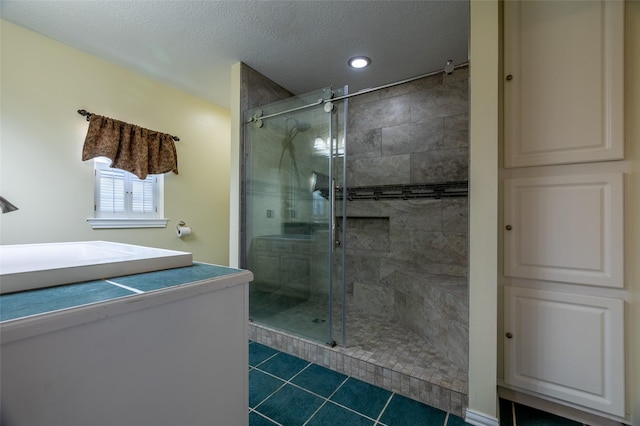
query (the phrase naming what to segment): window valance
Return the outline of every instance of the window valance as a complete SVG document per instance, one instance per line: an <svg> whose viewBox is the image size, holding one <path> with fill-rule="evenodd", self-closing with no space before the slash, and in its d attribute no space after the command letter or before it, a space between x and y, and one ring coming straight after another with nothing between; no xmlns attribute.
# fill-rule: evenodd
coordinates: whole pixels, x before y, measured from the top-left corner
<svg viewBox="0 0 640 426"><path fill-rule="evenodd" d="M177 155L174 140L172 135L151 130L107 117L91 113L87 134L83 148L82 157L83 161L102 156L112 160L111 167L127 171L134 174L140 179L144 180L149 174L160 174L171 172L178 174Z"/></svg>

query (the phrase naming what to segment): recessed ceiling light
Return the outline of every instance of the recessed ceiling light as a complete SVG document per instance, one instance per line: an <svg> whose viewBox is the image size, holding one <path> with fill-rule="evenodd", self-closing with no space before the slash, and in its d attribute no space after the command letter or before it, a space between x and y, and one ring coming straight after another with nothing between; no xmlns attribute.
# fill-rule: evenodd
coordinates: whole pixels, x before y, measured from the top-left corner
<svg viewBox="0 0 640 426"><path fill-rule="evenodd" d="M352 68L361 69L367 67L371 62L370 58L369 58L365 56L357 56L350 59L349 59L348 63Z"/></svg>

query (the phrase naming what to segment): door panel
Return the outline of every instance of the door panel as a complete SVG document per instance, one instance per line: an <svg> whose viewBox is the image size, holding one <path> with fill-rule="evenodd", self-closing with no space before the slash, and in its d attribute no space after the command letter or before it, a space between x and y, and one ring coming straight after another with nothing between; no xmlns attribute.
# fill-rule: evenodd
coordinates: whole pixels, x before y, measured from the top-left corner
<svg viewBox="0 0 640 426"><path fill-rule="evenodd" d="M618 299L545 291L535 289L506 286L505 294L505 382L509 385L567 401L620 416L624 416L624 359L623 328L623 301Z"/></svg>

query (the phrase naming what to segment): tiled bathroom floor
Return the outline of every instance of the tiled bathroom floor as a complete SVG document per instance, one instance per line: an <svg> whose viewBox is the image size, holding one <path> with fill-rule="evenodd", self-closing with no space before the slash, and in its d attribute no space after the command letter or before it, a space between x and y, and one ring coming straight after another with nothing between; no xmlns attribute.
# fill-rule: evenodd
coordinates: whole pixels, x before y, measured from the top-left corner
<svg viewBox="0 0 640 426"><path fill-rule="evenodd" d="M315 364L255 342L249 343L249 426L271 426L276 425L289 426L300 425L353 426L360 425L395 426L448 426L469 425L461 417L416 401ZM500 399L500 424L507 426L583 426L583 424L516 403Z"/></svg>
<svg viewBox="0 0 640 426"><path fill-rule="evenodd" d="M403 425L443 425L451 426L467 424L462 418L351 377L276 350L252 341L249 346L249 426L276 425L290 426L297 425Z"/></svg>
<svg viewBox="0 0 640 426"><path fill-rule="evenodd" d="M571 420L552 414L541 411L531 407L526 406L503 399L500 399L500 425L503 426L588 426L588 425Z"/></svg>

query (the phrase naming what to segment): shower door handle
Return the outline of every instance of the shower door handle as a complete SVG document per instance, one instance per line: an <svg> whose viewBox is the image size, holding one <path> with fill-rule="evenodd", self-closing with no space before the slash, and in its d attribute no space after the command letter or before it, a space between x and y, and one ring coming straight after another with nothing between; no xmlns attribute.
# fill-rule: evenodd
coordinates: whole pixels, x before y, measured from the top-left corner
<svg viewBox="0 0 640 426"><path fill-rule="evenodd" d="M339 247L340 243L337 239L336 228L336 219L335 212L336 214L335 201L336 203L335 196L335 189L336 187L335 182L335 178L331 182L329 197L331 205L330 211L331 217L331 248L332 252L335 251L335 248Z"/></svg>

